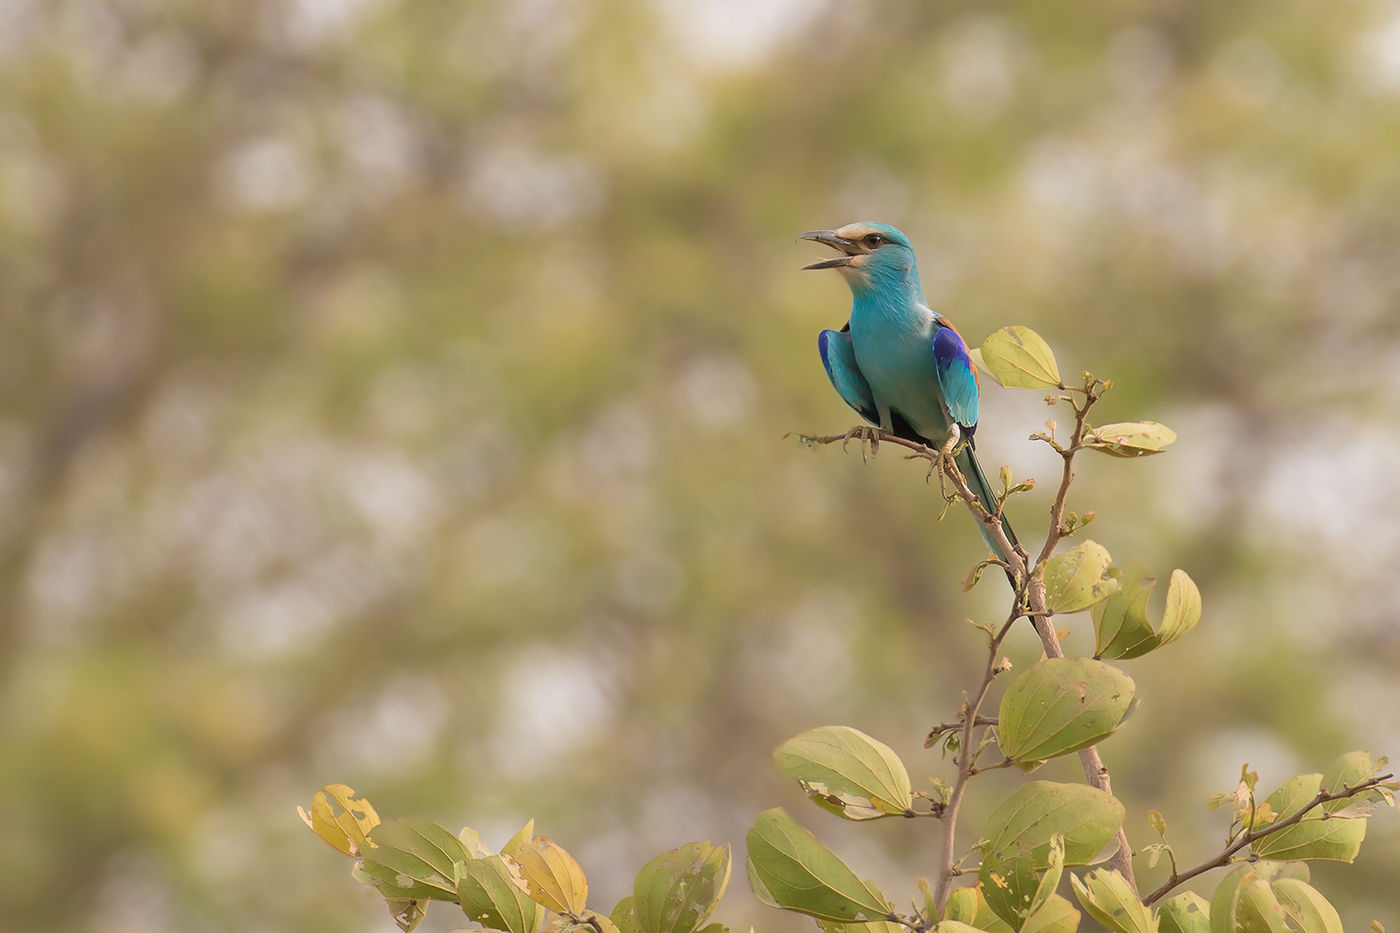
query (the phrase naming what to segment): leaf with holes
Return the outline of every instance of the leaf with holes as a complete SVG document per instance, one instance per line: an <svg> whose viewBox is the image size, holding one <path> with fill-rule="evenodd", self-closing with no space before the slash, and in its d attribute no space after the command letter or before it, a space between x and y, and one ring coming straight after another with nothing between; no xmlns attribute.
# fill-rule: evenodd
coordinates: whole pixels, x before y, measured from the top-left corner
<svg viewBox="0 0 1400 933"><path fill-rule="evenodd" d="M309 812L299 806L297 811L307 826L328 844L344 854L358 858L366 844L367 834L381 821L371 804L365 799L356 797L353 788L343 784L327 785L314 796Z"/></svg>
<svg viewBox="0 0 1400 933"><path fill-rule="evenodd" d="M1159 933L1210 933L1211 927L1209 902L1198 893L1187 891L1163 901L1157 909L1156 915Z"/></svg>
<svg viewBox="0 0 1400 933"><path fill-rule="evenodd" d="M1088 874L1082 880L1077 876L1071 876L1071 885L1081 906L1102 926L1117 933L1156 933L1156 925L1150 909L1143 904L1128 881L1116 870L1099 869Z"/></svg>
<svg viewBox="0 0 1400 933"><path fill-rule="evenodd" d="M518 867L518 875L527 893L536 903L556 913L578 915L584 910L588 891L587 879L577 861L564 849L545 836L536 835L528 842L522 842L512 847L510 852L502 854Z"/></svg>
<svg viewBox="0 0 1400 933"><path fill-rule="evenodd" d="M730 851L728 846L716 846L708 842L694 842L659 855L645 865L635 878L632 907L639 933L695 933L710 917L723 895L730 876Z"/></svg>
<svg viewBox="0 0 1400 933"><path fill-rule="evenodd" d="M385 898L457 900L458 879L463 865L470 857L460 840L445 828L426 820L395 820L378 824L368 836L373 847L362 851L362 868Z"/></svg>
<svg viewBox="0 0 1400 933"><path fill-rule="evenodd" d="M458 886L459 903L467 917L485 928L510 933L536 933L545 915L544 909L526 894L522 881L514 872L515 866L499 855L472 859L465 864Z"/></svg>

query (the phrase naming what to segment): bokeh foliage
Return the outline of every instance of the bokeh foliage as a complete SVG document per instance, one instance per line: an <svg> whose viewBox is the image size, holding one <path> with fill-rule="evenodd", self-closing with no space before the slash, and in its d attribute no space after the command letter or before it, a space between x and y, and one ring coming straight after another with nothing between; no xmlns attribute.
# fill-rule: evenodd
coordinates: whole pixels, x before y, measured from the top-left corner
<svg viewBox="0 0 1400 933"><path fill-rule="evenodd" d="M914 237L929 298L975 343L1002 324L1027 323L1052 340L1068 373L1088 364L1118 382L1104 415L1161 419L1181 434L1171 456L1085 469L1097 540L1157 567L1190 567L1213 615L1171 652L1174 670L1129 667L1145 703L1132 730L1103 749L1130 811L1197 812L1205 794L1231 786L1240 763L1291 774L1360 744L1398 747L1396 565L1400 558L1396 381L1400 286L1400 19L1382 3L850 4L819 0L530 2L21 0L0 7L0 671L0 903L14 928L134 930L383 928L381 906L353 898L292 817L308 788L341 780L399 812L478 826L496 847L532 815L548 821L611 903L651 855L695 838L733 844L781 791L770 749L815 722L843 721L882 736L912 761L933 714L954 704L983 596L956 587L981 550L966 521L933 522L938 506L917 466L797 450L783 432L849 426L815 359L815 331L844 320L845 288L796 268L811 258L794 234L859 218L892 221ZM1400 841L1383 821L1356 866L1314 872L1349 924L1400 926L1386 883L1400 870ZM981 453L1025 477L1051 465L1025 438L1046 415L1031 395L985 387ZM836 846L888 844L858 861L900 890L932 855L878 823ZM1173 823L1178 850L1212 828ZM1039 656L1029 637L1010 646L1022 668Z"/></svg>

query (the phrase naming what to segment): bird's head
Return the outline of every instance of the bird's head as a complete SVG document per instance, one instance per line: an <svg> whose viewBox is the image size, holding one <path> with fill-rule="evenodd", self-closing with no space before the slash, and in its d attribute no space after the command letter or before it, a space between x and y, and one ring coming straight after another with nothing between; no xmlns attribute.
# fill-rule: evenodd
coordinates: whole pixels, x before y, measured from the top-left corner
<svg viewBox="0 0 1400 933"><path fill-rule="evenodd" d="M854 293L859 294L881 287L918 287L917 267L913 250L908 238L899 230L886 224L867 222L856 222L831 230L812 231L801 234L800 238L818 242L838 250L841 255L804 266L807 270L835 268L841 273Z"/></svg>

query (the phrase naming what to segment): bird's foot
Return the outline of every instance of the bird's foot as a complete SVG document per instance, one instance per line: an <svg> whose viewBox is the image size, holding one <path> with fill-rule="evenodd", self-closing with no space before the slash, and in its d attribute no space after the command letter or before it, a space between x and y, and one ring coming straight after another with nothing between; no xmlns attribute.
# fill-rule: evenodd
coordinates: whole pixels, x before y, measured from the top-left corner
<svg viewBox="0 0 1400 933"><path fill-rule="evenodd" d="M850 440L855 439L860 443L863 463L877 456L879 446L880 428L870 425L862 424L854 427L846 432L842 440L843 451L845 451Z"/></svg>
<svg viewBox="0 0 1400 933"><path fill-rule="evenodd" d="M961 431L955 423L950 430L947 439L944 444L937 448L926 445L924 449L930 462L929 471L925 481L930 483L935 473L939 474L941 488L943 487L949 466L954 464L954 452L961 439Z"/></svg>

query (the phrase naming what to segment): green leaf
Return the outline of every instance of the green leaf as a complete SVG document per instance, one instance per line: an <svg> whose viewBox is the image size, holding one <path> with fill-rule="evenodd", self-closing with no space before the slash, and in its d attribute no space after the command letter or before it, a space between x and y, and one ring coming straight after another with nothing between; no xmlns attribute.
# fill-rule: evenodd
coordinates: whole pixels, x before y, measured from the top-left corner
<svg viewBox="0 0 1400 933"><path fill-rule="evenodd" d="M1046 568L1045 577L1048 605L1053 613L1071 613L1085 610L1107 598L1119 590L1119 581L1109 574L1111 558L1106 549L1091 540L1086 540L1069 551L1051 558Z"/></svg>
<svg viewBox="0 0 1400 933"><path fill-rule="evenodd" d="M396 820L381 823L372 830L368 838L373 847L362 850L362 868L385 898L458 900L457 881L463 865L470 857L459 839L443 827L426 820Z"/></svg>
<svg viewBox="0 0 1400 933"><path fill-rule="evenodd" d="M1322 775L1315 773L1293 776L1265 798L1275 815L1280 818L1292 815L1315 798L1322 786Z"/></svg>
<svg viewBox="0 0 1400 933"><path fill-rule="evenodd" d="M1171 576L1163 617L1155 626L1148 618L1148 601L1157 582L1146 566L1136 561L1130 561L1120 571L1119 590L1093 608L1091 612L1095 627L1096 657L1132 659L1178 639L1193 629L1201 618L1201 596L1193 580L1182 569L1175 570Z"/></svg>
<svg viewBox="0 0 1400 933"><path fill-rule="evenodd" d="M519 877L515 864L500 856L493 855L472 859L466 863L457 887L460 905L468 919L481 924L484 928L512 933L536 933L546 912L525 892L523 879Z"/></svg>
<svg viewBox="0 0 1400 933"><path fill-rule="evenodd" d="M1040 886L1040 879L1036 869L1034 853L1026 850L985 854L979 872L983 895L991 910L1014 929L1019 929L1028 917Z"/></svg>
<svg viewBox="0 0 1400 933"><path fill-rule="evenodd" d="M911 783L905 767L893 750L862 732L845 726L826 726L805 732L782 744L773 755L781 772L797 780L812 800L825 809L849 819L860 820L912 813Z"/></svg>
<svg viewBox="0 0 1400 933"><path fill-rule="evenodd" d="M1273 885L1286 878L1306 882L1309 874L1307 866L1300 862L1259 861L1255 863L1238 865L1223 877L1209 903L1210 928L1213 933L1237 933L1241 930L1269 930L1268 923L1278 921L1269 902L1278 903L1272 892Z"/></svg>
<svg viewBox="0 0 1400 933"><path fill-rule="evenodd" d="M426 915L426 911L429 900L411 899L386 898L385 902L396 925L404 933L410 933L418 927Z"/></svg>
<svg viewBox="0 0 1400 933"><path fill-rule="evenodd" d="M1046 342L1030 328L1020 325L1012 325L997 330L985 339L975 359L997 382L1006 387L1035 389L1060 388L1062 383L1053 353Z"/></svg>
<svg viewBox="0 0 1400 933"><path fill-rule="evenodd" d="M1251 844L1251 852L1261 858L1293 860L1322 860L1352 862L1358 854L1366 833L1366 820L1361 818L1328 817L1319 809L1298 823L1263 837Z"/></svg>
<svg viewBox="0 0 1400 933"><path fill-rule="evenodd" d="M771 906L797 911L822 919L844 922L864 922L886 918L890 911L889 905L874 887L860 880L840 859L806 830L797 824L780 807L763 812L747 834L747 867L750 885L758 899Z"/></svg>
<svg viewBox="0 0 1400 933"><path fill-rule="evenodd" d="M1279 902L1271 885L1263 879L1258 877L1247 880L1240 888L1236 902L1235 929L1241 933L1291 933L1287 913Z"/></svg>
<svg viewBox="0 0 1400 933"><path fill-rule="evenodd" d="M519 877L525 890L536 903L556 913L579 915L585 908L588 886L586 877L576 860L564 849L545 836L537 835L528 842L514 846L506 858L514 862L518 870L515 874Z"/></svg>
<svg viewBox="0 0 1400 933"><path fill-rule="evenodd" d="M1133 681L1119 670L1103 662L1085 658L1049 658L1041 660L1017 677L1004 694L999 711L997 735L1002 753L1009 759L1019 762L1039 762L1092 745L1109 735L1118 727L1131 705L1134 693Z"/></svg>
<svg viewBox="0 0 1400 933"><path fill-rule="evenodd" d="M1251 844L1251 852L1261 858L1292 860L1328 860L1350 862L1357 856L1366 831L1366 819L1339 816L1329 813L1324 805L1312 810L1298 823L1262 837ZM1266 798L1265 802L1280 819L1296 813L1312 801L1323 787L1324 775L1314 773L1297 776L1288 780ZM1339 763L1332 780L1343 780L1359 763L1353 760Z"/></svg>
<svg viewBox="0 0 1400 933"><path fill-rule="evenodd" d="M983 931L979 928L963 922L954 920L946 920L937 924L933 929L934 933L983 933Z"/></svg>
<svg viewBox="0 0 1400 933"><path fill-rule="evenodd" d="M1343 926L1337 910L1314 888L1299 879L1285 878L1273 882L1274 893L1287 914L1296 924L1296 928L1309 933L1343 933Z"/></svg>
<svg viewBox="0 0 1400 933"><path fill-rule="evenodd" d="M1057 834L1064 834L1064 861L1067 866L1088 864L1112 838L1122 823L1124 812L1122 804L1109 794L1087 785L1032 781L1018 788L993 809L984 830L983 854L1004 857L1020 852L1031 852L1036 869L1048 868L1051 840Z"/></svg>
<svg viewBox="0 0 1400 933"><path fill-rule="evenodd" d="M1020 929L1020 933L1073 933L1078 929L1081 917L1080 913L1069 900L1057 894L1053 894L1039 907L1031 911Z"/></svg>
<svg viewBox="0 0 1400 933"><path fill-rule="evenodd" d="M1375 776L1381 768L1367 751L1353 751L1338 758L1321 777L1321 788L1333 794L1340 794ZM1387 798L1378 789L1369 789L1358 794L1328 801L1322 804L1322 809L1330 814L1338 815L1345 811L1346 815L1368 815L1377 803L1385 802Z"/></svg>
<svg viewBox="0 0 1400 933"><path fill-rule="evenodd" d="M1151 421L1108 424L1088 432L1082 442L1082 446L1098 450L1115 456L1128 458L1144 456L1160 453L1177 439L1175 432L1167 426Z"/></svg>
<svg viewBox="0 0 1400 933"><path fill-rule="evenodd" d="M654 857L635 878L633 908L639 933L695 933L710 917L723 895L730 876L731 860L729 846L716 846L708 842L693 842Z"/></svg>
<svg viewBox="0 0 1400 933"><path fill-rule="evenodd" d="M1082 881L1078 876L1071 876L1071 884L1079 904L1101 925L1118 933L1155 933L1156 926L1150 909L1143 904L1126 879L1116 870L1100 869L1089 873Z"/></svg>
<svg viewBox="0 0 1400 933"><path fill-rule="evenodd" d="M507 842L500 850L500 854L506 856L512 856L516 850L527 844L534 835L534 819L532 818L514 835Z"/></svg>
<svg viewBox="0 0 1400 933"><path fill-rule="evenodd" d="M972 924L975 919L983 903L980 887L964 887L953 890L948 896L944 911L944 919Z"/></svg>
<svg viewBox="0 0 1400 933"><path fill-rule="evenodd" d="M367 834L382 821L366 798L356 798L353 788L343 784L326 785L314 796L310 812L298 806L298 812L307 826L328 844L344 854L358 858L366 842Z"/></svg>
<svg viewBox="0 0 1400 933"><path fill-rule="evenodd" d="M1063 835L1052 836L1048 857L1049 864L1041 877L1036 891L1032 899L1029 910L1030 915L1034 915L1055 893L1063 874L1064 862L1064 844Z"/></svg>
<svg viewBox="0 0 1400 933"><path fill-rule="evenodd" d="M1163 901L1157 909L1157 921L1159 933L1210 933L1210 903L1196 892L1187 891Z"/></svg>
<svg viewBox="0 0 1400 933"><path fill-rule="evenodd" d="M610 919L618 929L620 933L635 933L638 927L635 906L635 899L631 894L620 900L610 914Z"/></svg>
<svg viewBox="0 0 1400 933"><path fill-rule="evenodd" d="M907 933L907 928L895 922L880 920L861 923L847 923L825 920L818 920L817 924L819 928L827 933Z"/></svg>
<svg viewBox="0 0 1400 933"><path fill-rule="evenodd" d="M494 854L482 841L479 833L470 827L464 827L458 834L458 838L469 855L474 858L483 858Z"/></svg>

